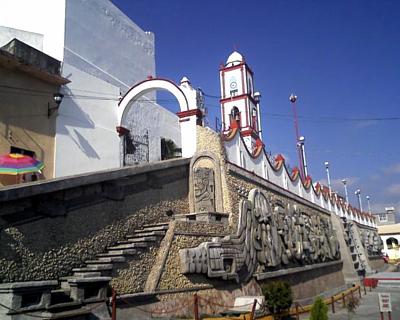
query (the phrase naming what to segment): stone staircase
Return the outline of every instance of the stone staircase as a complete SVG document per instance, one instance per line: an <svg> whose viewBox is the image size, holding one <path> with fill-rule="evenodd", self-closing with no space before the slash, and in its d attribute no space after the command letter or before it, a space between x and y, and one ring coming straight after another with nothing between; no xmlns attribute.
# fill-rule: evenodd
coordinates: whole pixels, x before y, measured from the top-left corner
<svg viewBox="0 0 400 320"><path fill-rule="evenodd" d="M366 260L362 245L359 238L355 233L359 231L355 230L356 226L353 222L349 221L343 220L343 224L345 232L347 237L346 242L350 250L352 260L354 268L358 275L362 277L364 269L366 272L371 272L368 264Z"/></svg>
<svg viewBox="0 0 400 320"><path fill-rule="evenodd" d="M44 286L37 281L37 290L32 290L36 282L30 282L25 291L31 296L35 292L37 304L24 305L23 302L24 293L23 282L19 288L18 295L22 296L21 305L12 305L13 314L21 313L22 318L24 312L39 312L37 316L45 316L46 318L63 319L87 319L84 317L92 312L87 306L92 304L106 301L110 295L109 288L109 283L113 276L117 276L118 270L122 269L140 253L145 251L152 246L157 245L162 239L168 229L168 223L158 223L145 225L112 246L106 248L104 252L96 255L93 259L85 261L85 263L82 267L72 269L72 275L60 278L57 287L53 282L51 286ZM98 319L109 319L109 315ZM42 297L46 292L46 302Z"/></svg>

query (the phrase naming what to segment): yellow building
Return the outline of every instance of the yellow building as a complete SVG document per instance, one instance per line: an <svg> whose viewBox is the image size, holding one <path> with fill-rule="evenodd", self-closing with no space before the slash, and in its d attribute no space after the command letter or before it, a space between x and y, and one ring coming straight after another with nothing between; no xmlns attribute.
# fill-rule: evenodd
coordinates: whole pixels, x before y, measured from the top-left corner
<svg viewBox="0 0 400 320"><path fill-rule="evenodd" d="M60 62L16 39L15 39L0 49L0 155L12 152L26 154L44 162L45 166L42 172L42 178L48 179L54 177L55 132L57 108L62 97L59 93L59 87L70 81L60 76ZM0 175L0 183L4 185L21 182L23 177ZM30 177L24 177L27 181Z"/></svg>

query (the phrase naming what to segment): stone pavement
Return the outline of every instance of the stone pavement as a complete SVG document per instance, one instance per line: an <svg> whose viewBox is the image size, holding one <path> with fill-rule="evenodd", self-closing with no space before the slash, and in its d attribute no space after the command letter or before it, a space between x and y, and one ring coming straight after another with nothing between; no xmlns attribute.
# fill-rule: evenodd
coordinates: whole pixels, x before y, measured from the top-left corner
<svg viewBox="0 0 400 320"><path fill-rule="evenodd" d="M329 306L329 320L348 320L346 319L357 320L377 320L381 319L380 316L378 300L378 293L385 292L391 293L392 313L392 320L400 320L400 288L377 287L371 291L367 290L367 294L366 296L362 290L362 298L359 306L356 310L354 314L353 313L349 319L347 309L342 308L340 301L335 304L336 308L335 314L332 313L331 306ZM305 320L309 318L309 314L304 314L306 315L302 315L300 319ZM384 314L384 320L388 319L388 314ZM354 296L358 297L358 294Z"/></svg>

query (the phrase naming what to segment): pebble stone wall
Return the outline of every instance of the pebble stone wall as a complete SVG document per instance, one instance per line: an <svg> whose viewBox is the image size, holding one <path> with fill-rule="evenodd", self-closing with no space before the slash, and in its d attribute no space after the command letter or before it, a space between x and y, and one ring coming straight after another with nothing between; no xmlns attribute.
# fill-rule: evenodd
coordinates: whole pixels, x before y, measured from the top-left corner
<svg viewBox="0 0 400 320"><path fill-rule="evenodd" d="M124 211L122 203L104 203L88 207L76 214L72 214L62 217L41 220L17 227L8 228L1 233L0 250L0 282L9 282L56 279L60 277L70 275L73 268L82 266L85 260L92 259L95 255L104 251L106 247L111 245L145 224L166 221L170 218L166 215L166 211L171 210L176 213L187 213L189 208L187 197L181 199L161 201L153 205L149 205L136 211L132 209L132 214L127 216L118 215L118 210ZM37 239L46 239L46 241L37 241ZM111 218L115 212L115 218Z"/></svg>

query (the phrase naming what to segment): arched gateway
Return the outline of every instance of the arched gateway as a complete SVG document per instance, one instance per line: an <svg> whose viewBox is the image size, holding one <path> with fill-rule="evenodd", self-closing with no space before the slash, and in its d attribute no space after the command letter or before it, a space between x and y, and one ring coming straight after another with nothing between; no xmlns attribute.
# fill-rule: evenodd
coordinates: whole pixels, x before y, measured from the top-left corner
<svg viewBox="0 0 400 320"><path fill-rule="evenodd" d="M154 78L150 78L135 85L126 93L119 103L117 112L118 122L117 131L121 137L130 131L122 126L122 122L129 109L134 102L144 95L152 91L159 90L165 90L171 93L177 100L180 107L180 112L177 112L179 119L181 135L182 153L182 157L191 157L196 151L196 124L202 124L203 112L202 98L201 91L191 87L190 82L186 77L183 77L179 86L172 81L167 79Z"/></svg>

